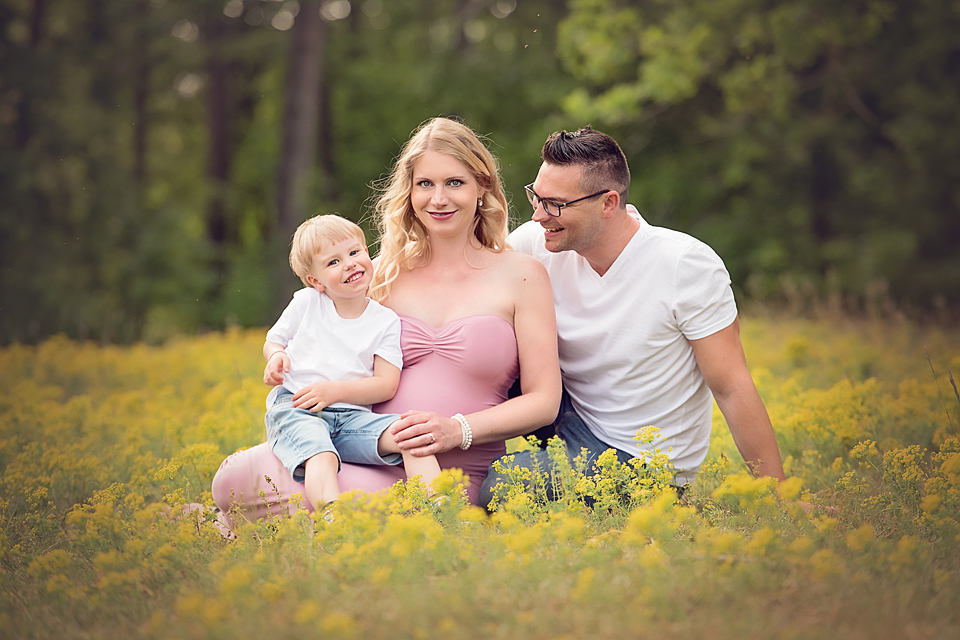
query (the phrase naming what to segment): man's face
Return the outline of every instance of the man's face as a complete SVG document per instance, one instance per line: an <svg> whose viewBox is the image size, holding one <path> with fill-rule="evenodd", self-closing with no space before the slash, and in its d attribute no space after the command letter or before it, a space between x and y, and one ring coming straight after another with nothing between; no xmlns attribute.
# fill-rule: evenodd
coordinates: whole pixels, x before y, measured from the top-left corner
<svg viewBox="0 0 960 640"><path fill-rule="evenodd" d="M582 201L562 208L560 217L549 216L541 204L535 208L532 219L541 224L544 230L544 245L547 250L554 253L571 250L583 254L588 252L600 242L602 231L603 198L595 198ZM580 186L582 166L562 166L543 163L533 184L533 190L542 198L562 203L575 200L589 194L583 192Z"/></svg>

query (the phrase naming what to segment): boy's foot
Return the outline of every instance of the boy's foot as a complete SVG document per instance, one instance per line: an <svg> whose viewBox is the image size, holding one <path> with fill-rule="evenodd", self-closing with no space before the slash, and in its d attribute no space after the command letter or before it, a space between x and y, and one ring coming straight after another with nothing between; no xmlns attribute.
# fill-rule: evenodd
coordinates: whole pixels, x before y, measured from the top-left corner
<svg viewBox="0 0 960 640"><path fill-rule="evenodd" d="M320 518L328 524L332 524L335 520L334 507L336 501L329 501L322 507Z"/></svg>

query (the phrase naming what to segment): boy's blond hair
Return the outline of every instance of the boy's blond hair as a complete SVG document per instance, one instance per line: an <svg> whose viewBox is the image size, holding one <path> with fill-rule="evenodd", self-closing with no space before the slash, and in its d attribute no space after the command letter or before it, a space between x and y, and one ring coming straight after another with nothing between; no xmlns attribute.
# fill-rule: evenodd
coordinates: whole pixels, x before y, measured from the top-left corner
<svg viewBox="0 0 960 640"><path fill-rule="evenodd" d="M334 214L316 216L305 221L298 227L293 237L289 259L291 268L306 286L312 286L306 279L312 268L314 256L322 250L325 245L335 244L344 240L356 238L366 247L366 241L363 231L358 225L351 221Z"/></svg>

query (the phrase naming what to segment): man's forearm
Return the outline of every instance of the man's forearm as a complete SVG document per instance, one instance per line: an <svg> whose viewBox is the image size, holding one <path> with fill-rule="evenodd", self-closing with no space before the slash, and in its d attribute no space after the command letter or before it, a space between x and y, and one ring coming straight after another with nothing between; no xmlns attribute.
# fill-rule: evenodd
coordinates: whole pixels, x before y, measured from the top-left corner
<svg viewBox="0 0 960 640"><path fill-rule="evenodd" d="M708 337L690 341L699 367L725 418L740 453L755 474L785 479L778 444L768 414L747 367L739 335L739 319L735 319L729 326Z"/></svg>
<svg viewBox="0 0 960 640"><path fill-rule="evenodd" d="M726 420L739 451L753 473L759 476L769 476L784 480L785 476L778 444L769 416L764 405L751 381L748 389L743 389L730 393L723 397L717 396L717 403Z"/></svg>

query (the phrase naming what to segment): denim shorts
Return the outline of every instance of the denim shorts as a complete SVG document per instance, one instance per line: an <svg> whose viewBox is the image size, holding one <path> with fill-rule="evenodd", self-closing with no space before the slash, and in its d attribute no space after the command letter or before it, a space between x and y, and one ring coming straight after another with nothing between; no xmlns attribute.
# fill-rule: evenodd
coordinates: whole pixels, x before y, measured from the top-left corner
<svg viewBox="0 0 960 640"><path fill-rule="evenodd" d="M272 407L264 415L268 441L274 453L288 470L295 481L304 482L304 461L322 452L331 452L337 455L340 461L373 465L399 465L402 461L402 454L389 454L382 458L377 451L377 444L382 433L401 416L394 414L376 414L365 410L350 408L328 407L317 413L292 406L293 393L281 387Z"/></svg>

